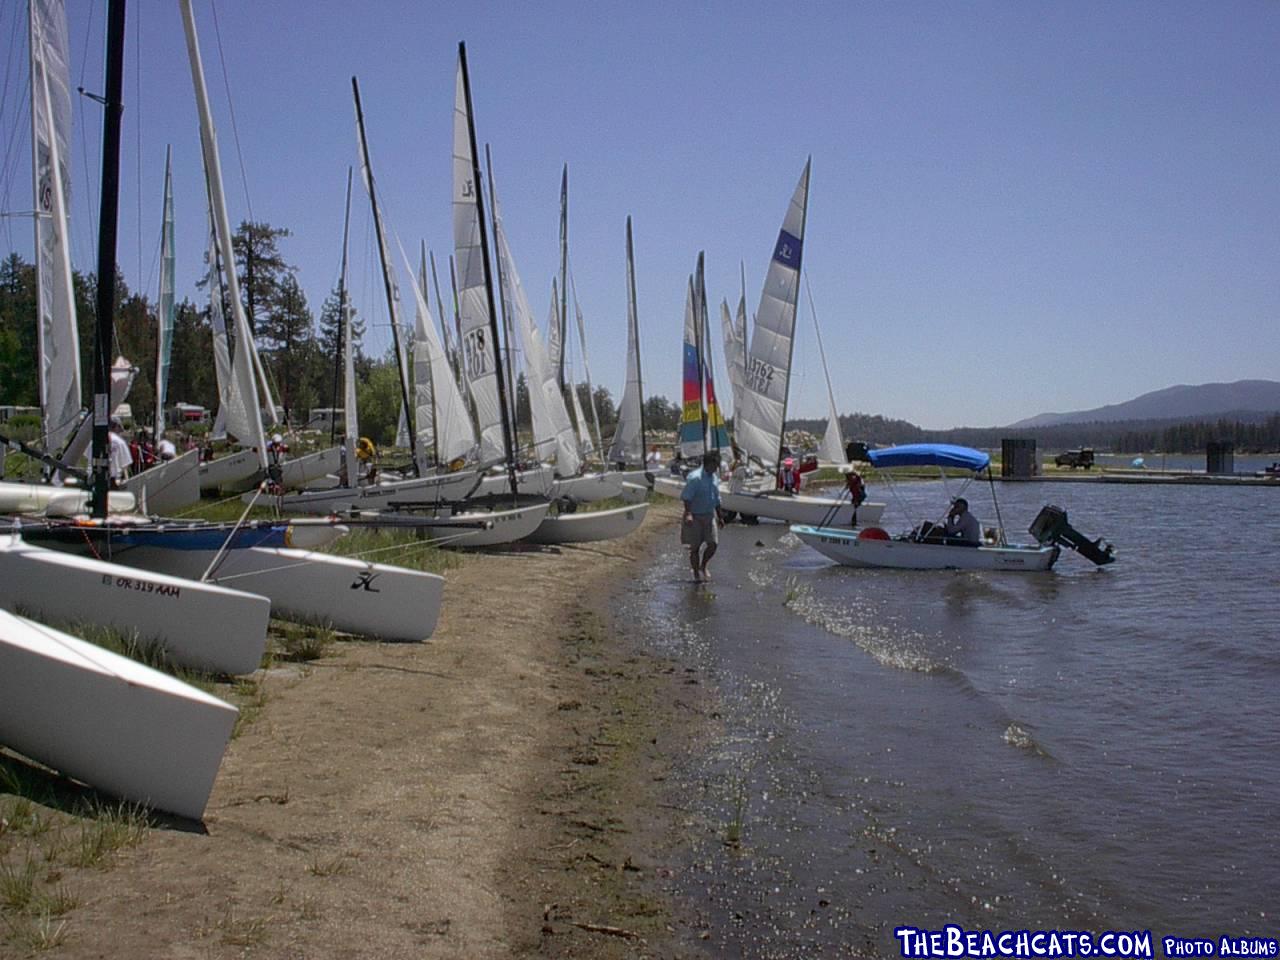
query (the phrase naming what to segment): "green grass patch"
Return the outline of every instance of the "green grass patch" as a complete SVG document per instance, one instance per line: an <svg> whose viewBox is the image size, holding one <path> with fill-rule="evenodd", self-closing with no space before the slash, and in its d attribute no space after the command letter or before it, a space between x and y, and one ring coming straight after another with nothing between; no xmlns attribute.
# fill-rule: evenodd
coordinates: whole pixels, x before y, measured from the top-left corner
<svg viewBox="0 0 1280 960"><path fill-rule="evenodd" d="M270 657L275 660L294 662L307 662L321 659L329 655L336 638L335 632L331 627L310 625L291 622L272 620L269 635L271 646Z"/></svg>
<svg viewBox="0 0 1280 960"><path fill-rule="evenodd" d="M440 574L461 566L465 560L457 553L445 550L422 538L416 531L376 529L356 529L322 548L322 552L373 562L390 564L424 572Z"/></svg>

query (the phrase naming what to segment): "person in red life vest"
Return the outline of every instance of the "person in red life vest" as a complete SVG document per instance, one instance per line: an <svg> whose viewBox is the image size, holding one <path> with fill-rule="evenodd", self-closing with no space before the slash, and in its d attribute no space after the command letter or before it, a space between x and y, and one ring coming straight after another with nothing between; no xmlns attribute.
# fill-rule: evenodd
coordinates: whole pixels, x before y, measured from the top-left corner
<svg viewBox="0 0 1280 960"><path fill-rule="evenodd" d="M839 468L845 475L846 486L849 493L853 507L851 526L857 527L857 509L866 499L867 495L863 479L856 469L851 465L846 465Z"/></svg>
<svg viewBox="0 0 1280 960"><path fill-rule="evenodd" d="M268 456L267 477L268 493L278 496L283 493L283 467L288 451L288 447L280 434L276 432L266 446Z"/></svg>
<svg viewBox="0 0 1280 960"><path fill-rule="evenodd" d="M791 457L784 457L778 473L778 489L785 493L793 494L799 489L799 475L795 467L795 460Z"/></svg>

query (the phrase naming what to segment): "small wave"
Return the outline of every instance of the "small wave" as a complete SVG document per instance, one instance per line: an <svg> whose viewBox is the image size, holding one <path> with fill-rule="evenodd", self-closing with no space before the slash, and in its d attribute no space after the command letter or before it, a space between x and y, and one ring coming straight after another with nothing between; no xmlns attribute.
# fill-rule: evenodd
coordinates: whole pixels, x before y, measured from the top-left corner
<svg viewBox="0 0 1280 960"><path fill-rule="evenodd" d="M843 610L839 611L815 597L810 589L797 587L793 592L789 592L785 607L807 622L837 636L848 639L882 665L896 669L925 673L949 672L950 668L929 658L916 647L925 640L922 635L910 631L887 633L883 624L873 624L856 620Z"/></svg>
<svg viewBox="0 0 1280 960"><path fill-rule="evenodd" d="M1010 745L1033 753L1038 756L1048 757L1049 755L1026 729L1015 722L1009 722L1003 734L1003 740Z"/></svg>

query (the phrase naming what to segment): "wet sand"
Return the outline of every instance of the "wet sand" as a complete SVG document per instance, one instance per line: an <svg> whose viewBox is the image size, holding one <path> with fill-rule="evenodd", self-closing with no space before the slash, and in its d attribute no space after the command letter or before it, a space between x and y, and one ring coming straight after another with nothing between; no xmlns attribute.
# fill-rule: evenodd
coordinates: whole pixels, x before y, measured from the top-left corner
<svg viewBox="0 0 1280 960"><path fill-rule="evenodd" d="M677 510L671 505L652 507L642 530L624 541L470 557L449 574L440 626L425 645L339 641L321 660L273 669L263 678L260 709L228 748L201 831L153 826L138 846L116 852L101 868L73 868L54 861L42 867L76 898L57 945L44 955L63 957L619 957L700 955L700 932L668 893L691 830L669 796L670 772L709 729L700 686L682 667L643 651L626 630L609 629L609 591L623 589L657 541L676 534ZM24 838L0 832L0 859L22 857ZM24 949L0 927L0 955Z"/></svg>

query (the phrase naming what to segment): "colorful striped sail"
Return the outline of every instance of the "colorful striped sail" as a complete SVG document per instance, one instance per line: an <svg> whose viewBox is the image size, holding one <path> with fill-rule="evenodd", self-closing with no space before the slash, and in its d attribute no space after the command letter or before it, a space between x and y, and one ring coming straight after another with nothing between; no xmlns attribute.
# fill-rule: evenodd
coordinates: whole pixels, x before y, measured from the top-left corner
<svg viewBox="0 0 1280 960"><path fill-rule="evenodd" d="M699 346L699 339L694 309L693 281L690 277L686 297L682 372L682 414L678 432L678 451L683 458L700 457L705 451L705 414L702 401L702 367Z"/></svg>

